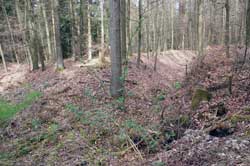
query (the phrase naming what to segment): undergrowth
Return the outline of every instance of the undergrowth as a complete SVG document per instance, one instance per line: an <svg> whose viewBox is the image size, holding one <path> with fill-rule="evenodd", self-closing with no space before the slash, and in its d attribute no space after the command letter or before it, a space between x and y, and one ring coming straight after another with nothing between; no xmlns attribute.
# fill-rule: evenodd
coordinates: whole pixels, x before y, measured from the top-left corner
<svg viewBox="0 0 250 166"><path fill-rule="evenodd" d="M14 104L6 101L2 99L0 99L0 124L2 124L10 119L18 112L22 110L23 110L29 106L40 97L42 96L41 92L36 91L32 91L26 95L23 101L17 104Z"/></svg>

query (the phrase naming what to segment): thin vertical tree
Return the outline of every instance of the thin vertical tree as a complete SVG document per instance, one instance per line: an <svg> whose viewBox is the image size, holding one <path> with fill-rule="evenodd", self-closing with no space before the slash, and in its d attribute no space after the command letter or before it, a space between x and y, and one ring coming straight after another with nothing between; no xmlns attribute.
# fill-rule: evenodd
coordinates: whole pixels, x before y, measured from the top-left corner
<svg viewBox="0 0 250 166"><path fill-rule="evenodd" d="M127 6L126 4L127 8L127 22L126 20L127 26L127 34L128 48L127 55L131 55L132 53L132 43L130 33L131 28L130 13L131 15L130 10L131 4L131 0L127 0Z"/></svg>
<svg viewBox="0 0 250 166"><path fill-rule="evenodd" d="M56 56L57 62L56 64L57 70L61 70L64 69L64 64L61 45L61 41L60 26L60 22L59 15L60 11L59 2L58 0L53 0L54 13L55 27L55 34L56 44L55 42L56 48Z"/></svg>
<svg viewBox="0 0 250 166"><path fill-rule="evenodd" d="M29 45L31 52L31 69L34 71L39 69L39 57L37 46L38 34L37 34L38 32L35 26L35 19L36 21L35 14L34 3L32 3L32 1L27 0L27 5L28 19L29 37Z"/></svg>
<svg viewBox="0 0 250 166"><path fill-rule="evenodd" d="M87 16L87 3L86 5L87 1L85 0L80 0L80 27L79 25L80 31L79 39L80 43L80 56L83 57L86 52L87 48L86 42L87 40L87 18L86 20Z"/></svg>
<svg viewBox="0 0 250 166"><path fill-rule="evenodd" d="M90 11L91 13L90 8L90 4L91 3L87 2L87 27L88 43L88 49L87 47L88 53L88 60L92 60L92 39L91 24L91 16Z"/></svg>
<svg viewBox="0 0 250 166"><path fill-rule="evenodd" d="M139 0L139 7L138 5L139 13L139 18L138 33L138 49L137 64L137 68L141 67L140 66L141 58L141 48L142 32L142 0Z"/></svg>
<svg viewBox="0 0 250 166"><path fill-rule="evenodd" d="M121 6L120 4L121 8L121 54L123 62L124 63L128 63L126 62L127 60L127 49L126 44L127 46L126 37L127 37L126 34L126 0L121 0Z"/></svg>
<svg viewBox="0 0 250 166"><path fill-rule="evenodd" d="M1 55L3 65L5 72L8 72L7 65L6 66L5 56L4 56L1 44L0 45L0 57Z"/></svg>
<svg viewBox="0 0 250 166"><path fill-rule="evenodd" d="M225 6L226 12L226 18L225 33L225 38L226 54L228 58L230 55L229 51L230 47L230 40L229 42L230 38L229 36L230 32L230 28L229 30L230 22L229 23L230 19L230 11L229 0L226 0Z"/></svg>
<svg viewBox="0 0 250 166"><path fill-rule="evenodd" d="M121 50L121 37L120 18L120 11L121 13L120 6L120 0L110 0L110 11L111 15L110 22L110 35L111 55L111 74L112 72L111 81L111 86L110 88L111 96L116 97L118 97L122 95L123 93L123 83L121 78L122 76L122 69Z"/></svg>
<svg viewBox="0 0 250 166"><path fill-rule="evenodd" d="M76 52L77 38L76 22L75 11L75 4L74 0L70 0L69 3L70 12L71 24L71 48L72 56L74 60L77 60Z"/></svg>
<svg viewBox="0 0 250 166"><path fill-rule="evenodd" d="M248 47L250 44L249 45L250 41L250 0L248 0L247 4L248 3L247 7L246 22L246 30L245 45L245 49L244 62L244 64L246 59Z"/></svg>
<svg viewBox="0 0 250 166"><path fill-rule="evenodd" d="M104 54L105 44L104 46L105 42L104 27L104 0L100 0L100 4L101 16L101 50L99 54L99 60L102 64L105 60Z"/></svg>
<svg viewBox="0 0 250 166"><path fill-rule="evenodd" d="M46 37L47 43L46 41L47 47L47 55L46 59L49 60L47 59L51 58L52 54L52 49L50 36L50 32L48 24L48 20L47 16L45 3L46 1L44 0L40 2L41 4L41 8L44 22Z"/></svg>
<svg viewBox="0 0 250 166"><path fill-rule="evenodd" d="M175 5L175 1L174 0L170 0L171 14L171 48L173 51L174 47L174 17Z"/></svg>
<svg viewBox="0 0 250 166"><path fill-rule="evenodd" d="M201 58L203 55L203 51L204 43L203 38L204 40L203 35L204 35L203 32L203 3L202 1L204 0L198 0L197 5L197 16L198 20L197 18L198 22L197 20L198 27L197 25L198 29L198 54Z"/></svg>
<svg viewBox="0 0 250 166"><path fill-rule="evenodd" d="M184 51L185 47L185 25L186 27L185 22L185 0L180 0L179 4L180 18L181 26L180 24L181 28L180 26L181 30L181 46Z"/></svg>

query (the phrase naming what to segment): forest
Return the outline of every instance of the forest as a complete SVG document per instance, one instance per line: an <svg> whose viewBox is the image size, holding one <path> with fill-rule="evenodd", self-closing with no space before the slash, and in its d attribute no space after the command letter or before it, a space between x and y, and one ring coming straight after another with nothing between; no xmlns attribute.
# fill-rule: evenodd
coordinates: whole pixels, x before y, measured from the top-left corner
<svg viewBox="0 0 250 166"><path fill-rule="evenodd" d="M0 166L7 166L201 166L250 166L250 0L0 0Z"/></svg>

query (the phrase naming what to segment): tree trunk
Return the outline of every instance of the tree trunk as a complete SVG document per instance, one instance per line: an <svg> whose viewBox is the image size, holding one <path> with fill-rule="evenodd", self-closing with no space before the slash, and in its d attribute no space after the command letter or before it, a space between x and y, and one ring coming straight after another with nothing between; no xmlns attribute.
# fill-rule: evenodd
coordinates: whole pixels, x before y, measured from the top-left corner
<svg viewBox="0 0 250 166"><path fill-rule="evenodd" d="M201 58L203 55L203 51L204 43L203 39L204 41L203 34L203 24L204 26L203 21L203 5L202 0L198 0L197 9L198 19L198 23L197 21L198 25L198 54Z"/></svg>
<svg viewBox="0 0 250 166"><path fill-rule="evenodd" d="M31 3L31 1L27 1L28 13L28 19L29 37L29 45L31 52L31 59L32 67L31 65L32 71L38 70L39 69L38 48L38 41L37 43L38 37L38 30L36 29L35 22L36 17L35 19L34 7Z"/></svg>
<svg viewBox="0 0 250 166"><path fill-rule="evenodd" d="M142 31L141 33L142 29L142 0L139 0L139 19L138 34L138 54L137 61L137 65L138 69L140 67L141 55L141 43Z"/></svg>
<svg viewBox="0 0 250 166"><path fill-rule="evenodd" d="M86 5L87 1L85 0L80 0L80 34L79 36L80 40L79 38L80 44L80 54L82 58L86 52L87 48L86 42L87 40L86 36L87 32L87 13L86 15L87 11L87 3Z"/></svg>
<svg viewBox="0 0 250 166"><path fill-rule="evenodd" d="M105 48L104 41L105 43L104 28L104 0L100 0L100 4L101 16L101 51L99 55L99 59L102 64L105 60L104 54Z"/></svg>
<svg viewBox="0 0 250 166"><path fill-rule="evenodd" d="M72 56L74 60L77 60L76 53L77 37L76 23L75 12L75 4L74 0L70 0L69 4L70 8L71 25L71 48Z"/></svg>
<svg viewBox="0 0 250 166"><path fill-rule="evenodd" d="M90 3L87 3L87 17L88 29L87 27L88 31L88 60L92 60L92 39L91 26L91 22L90 7Z"/></svg>
<svg viewBox="0 0 250 166"><path fill-rule="evenodd" d="M110 0L110 11L111 15L110 22L110 35L111 55L111 74L112 72L111 81L111 88L110 86L111 95L114 97L118 97L122 95L123 93L123 85L121 77L122 77L122 72L121 53L121 39L120 20L120 0Z"/></svg>
<svg viewBox="0 0 250 166"><path fill-rule="evenodd" d="M53 0L54 4L53 2L54 8L54 15L55 25L55 29L56 49L57 62L56 67L57 65L57 70L61 70L64 69L64 65L62 51L61 45L60 30L60 25L59 12L60 10L59 5L59 1L57 0Z"/></svg>
<svg viewBox="0 0 250 166"><path fill-rule="evenodd" d="M2 59L3 65L5 72L9 72L8 71L6 63L5 58L3 53L1 43L0 46L0 54Z"/></svg>
<svg viewBox="0 0 250 166"><path fill-rule="evenodd" d="M181 28L181 46L184 51L185 47L185 0L180 0L179 5L180 16L181 26L180 24Z"/></svg>
<svg viewBox="0 0 250 166"><path fill-rule="evenodd" d="M225 39L226 53L227 57L231 56L230 55L229 50L230 46L229 39L229 32L230 34L229 28L230 24L229 26L229 21L230 17L229 19L230 15L229 17L230 13L229 0L226 0L225 6L226 12L226 24L225 29L226 27L225 32Z"/></svg>
<svg viewBox="0 0 250 166"><path fill-rule="evenodd" d="M50 6L51 8L51 12L52 28L52 35L53 43L52 41L53 45L53 61L56 61L57 57L56 42L57 44L56 39L56 33L55 29L56 31L55 14L55 9L54 0L49 1L51 2Z"/></svg>
<svg viewBox="0 0 250 166"><path fill-rule="evenodd" d="M155 19L153 24L154 24L155 41L155 52L154 67L154 71L158 70L157 69L157 65L159 50L160 33L160 28L159 24L160 26L160 21L158 20L161 20L157 18L159 17L158 14L158 9L157 11L154 18ZM157 5L158 7L158 4Z"/></svg>
<svg viewBox="0 0 250 166"><path fill-rule="evenodd" d="M50 37L50 33L49 29L47 16L46 11L45 2L47 1L43 0L41 3L42 7L40 8L42 8L42 12L44 21L46 36L47 44L47 54L48 54L46 59L49 60L50 57L51 59L52 53L51 42Z"/></svg>
<svg viewBox="0 0 250 166"><path fill-rule="evenodd" d="M128 51L127 55L131 55L132 53L132 42L130 34L131 27L130 14L131 1L129 0L127 0L127 33L128 47Z"/></svg>
<svg viewBox="0 0 250 166"><path fill-rule="evenodd" d="M171 10L171 48L173 51L174 47L174 16L175 2L174 0L170 0Z"/></svg>
<svg viewBox="0 0 250 166"><path fill-rule="evenodd" d="M247 56L247 52L250 41L250 0L248 0L247 4L248 3L247 7L246 22L246 32L245 45L245 49L244 62L244 64Z"/></svg>
<svg viewBox="0 0 250 166"><path fill-rule="evenodd" d="M150 34L149 28L150 24L150 14L147 15L146 28L146 43L147 57L149 60L150 48L149 40ZM147 7L149 10L150 4L149 0L147 0Z"/></svg>
<svg viewBox="0 0 250 166"><path fill-rule="evenodd" d="M127 46L126 37L127 37L126 34L126 0L121 0L121 5L120 3L121 9L121 54L123 62L123 63L127 63L127 48L126 44Z"/></svg>

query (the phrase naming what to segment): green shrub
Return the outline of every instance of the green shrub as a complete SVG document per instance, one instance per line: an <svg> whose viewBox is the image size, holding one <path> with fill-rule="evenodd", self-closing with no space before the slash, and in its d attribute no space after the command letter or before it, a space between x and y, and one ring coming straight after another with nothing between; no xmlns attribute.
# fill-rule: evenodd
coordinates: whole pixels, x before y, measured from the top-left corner
<svg viewBox="0 0 250 166"><path fill-rule="evenodd" d="M152 166L165 166L166 164L164 162L160 161L156 161L152 163Z"/></svg>

